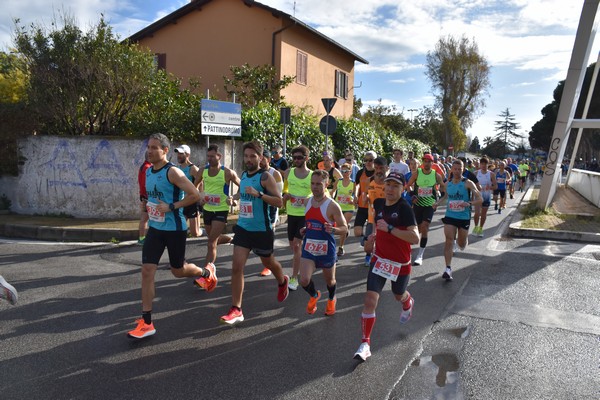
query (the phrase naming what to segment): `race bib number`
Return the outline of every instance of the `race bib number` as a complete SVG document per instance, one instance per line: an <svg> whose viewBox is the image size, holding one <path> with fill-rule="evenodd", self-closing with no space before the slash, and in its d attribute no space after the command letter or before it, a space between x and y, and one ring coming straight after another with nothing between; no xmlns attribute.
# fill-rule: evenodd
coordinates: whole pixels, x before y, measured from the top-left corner
<svg viewBox="0 0 600 400"><path fill-rule="evenodd" d="M503 177L498 177L497 179L497 183L501 184L505 183L505 178Z"/></svg>
<svg viewBox="0 0 600 400"><path fill-rule="evenodd" d="M328 241L324 240L306 239L304 249L306 251L314 256L322 256L327 255L328 251Z"/></svg>
<svg viewBox="0 0 600 400"><path fill-rule="evenodd" d="M291 195L290 199L290 203L292 207L301 208L305 208L307 202L307 198L303 197L299 197Z"/></svg>
<svg viewBox="0 0 600 400"><path fill-rule="evenodd" d="M253 205L251 201L241 201L240 203L240 207L239 218L254 218L253 213Z"/></svg>
<svg viewBox="0 0 600 400"><path fill-rule="evenodd" d="M353 201L351 196L347 195L338 195L338 199L337 200L339 204L348 205L353 204Z"/></svg>
<svg viewBox="0 0 600 400"><path fill-rule="evenodd" d="M418 190L418 197L431 197L433 194L433 187L419 187Z"/></svg>
<svg viewBox="0 0 600 400"><path fill-rule="evenodd" d="M452 200L454 201L449 201L448 206L448 208L452 211L460 212L465 210L464 201L460 200Z"/></svg>
<svg viewBox="0 0 600 400"><path fill-rule="evenodd" d="M402 265L401 263L396 262L386 259L378 257L374 265L372 272L375 274L395 282L397 279L400 273Z"/></svg>
<svg viewBox="0 0 600 400"><path fill-rule="evenodd" d="M150 202L146 202L146 208L148 213L149 219L156 222L161 222L161 223L165 221L165 213L162 212L157 209L158 205L158 204Z"/></svg>
<svg viewBox="0 0 600 400"><path fill-rule="evenodd" d="M221 197L220 195L206 194L204 198L206 204L213 206L219 206L221 203Z"/></svg>

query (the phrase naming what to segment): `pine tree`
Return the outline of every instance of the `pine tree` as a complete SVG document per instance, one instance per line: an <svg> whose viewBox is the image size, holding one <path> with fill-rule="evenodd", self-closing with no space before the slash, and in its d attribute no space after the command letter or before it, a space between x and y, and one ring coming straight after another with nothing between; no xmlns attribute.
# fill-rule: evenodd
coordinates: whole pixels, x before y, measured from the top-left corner
<svg viewBox="0 0 600 400"><path fill-rule="evenodd" d="M517 141L523 137L515 132L520 129L520 125L515 122L515 115L510 113L509 107L498 115L502 120L494 121L496 134L493 138L498 142L502 142L504 145L504 156L519 145Z"/></svg>

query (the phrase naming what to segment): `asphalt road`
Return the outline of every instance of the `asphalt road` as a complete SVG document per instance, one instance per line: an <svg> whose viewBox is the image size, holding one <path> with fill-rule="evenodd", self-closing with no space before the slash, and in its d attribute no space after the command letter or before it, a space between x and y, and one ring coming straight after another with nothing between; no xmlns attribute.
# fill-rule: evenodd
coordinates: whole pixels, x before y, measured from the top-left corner
<svg viewBox="0 0 600 400"><path fill-rule="evenodd" d="M301 289L291 293L285 303L277 303L274 277L260 277L259 258L252 257L247 266L243 309L246 321L234 327L220 325L218 320L230 307L230 270L232 246L220 246L218 263L219 286L212 294L198 290L189 279L175 279L164 266L157 272L157 293L153 313L157 335L138 342L125 337L140 314L140 247L131 244L64 244L8 240L0 241L0 273L20 291L20 302L16 307L0 302L0 394L7 399L369 399L600 399L600 246L502 237L508 220L490 212L485 239L470 237L470 246L455 258L453 283L441 280L443 269L441 213L437 211L423 265L414 268L409 288L416 301L412 320L404 326L398 323L400 309L387 286L380 301L371 347L373 356L363 364L351 358L361 341L360 320L367 271L358 242L353 237L338 267L338 311L334 317L324 317L325 295L315 316L306 315L307 294ZM276 234L276 256L289 271L290 257L283 225ZM205 239L188 242L188 259L202 260L206 250ZM314 277L318 290L327 291L319 273Z"/></svg>

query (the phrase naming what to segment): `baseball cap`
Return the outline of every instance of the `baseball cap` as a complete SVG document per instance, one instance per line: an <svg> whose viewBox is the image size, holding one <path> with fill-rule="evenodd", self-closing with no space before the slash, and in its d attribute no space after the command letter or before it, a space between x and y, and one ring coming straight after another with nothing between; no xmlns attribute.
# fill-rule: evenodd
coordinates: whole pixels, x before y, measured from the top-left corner
<svg viewBox="0 0 600 400"><path fill-rule="evenodd" d="M178 147L174 150L174 151L178 153L182 153L191 154L190 147L187 145L182 145Z"/></svg>
<svg viewBox="0 0 600 400"><path fill-rule="evenodd" d="M387 181L391 180L401 184L404 185L405 185L405 179L404 175L396 172L391 172L384 180L384 182Z"/></svg>
<svg viewBox="0 0 600 400"><path fill-rule="evenodd" d="M424 154L423 156L423 160L427 160L434 161L434 157L430 154Z"/></svg>

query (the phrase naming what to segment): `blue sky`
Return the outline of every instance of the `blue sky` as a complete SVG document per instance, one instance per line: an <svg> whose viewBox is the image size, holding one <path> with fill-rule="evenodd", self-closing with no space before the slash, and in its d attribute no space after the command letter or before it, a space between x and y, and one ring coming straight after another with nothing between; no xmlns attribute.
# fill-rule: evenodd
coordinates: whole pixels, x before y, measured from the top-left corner
<svg viewBox="0 0 600 400"><path fill-rule="evenodd" d="M494 134L494 121L499 120L498 115L508 107L522 128L518 133L527 134L534 123L541 118L540 109L552 101L552 93L558 82L565 79L577 28L584 0L326 0L262 0L261 3L293 15L368 60L370 65L356 64L355 94L367 105L375 105L380 98L383 104L396 106L405 116L410 117L409 109L418 109L433 104L430 83L424 75L425 54L430 51L441 36L465 36L476 41L481 54L485 56L491 66L491 89L484 112L467 132L469 136L483 138ZM176 0L54 0L4 0L0 23L0 48L7 49L10 44L14 17L25 23L39 22L49 25L58 10L65 10L75 16L83 29L97 21L102 12L122 39L187 3ZM596 39L589 64L596 60L600 44Z"/></svg>

